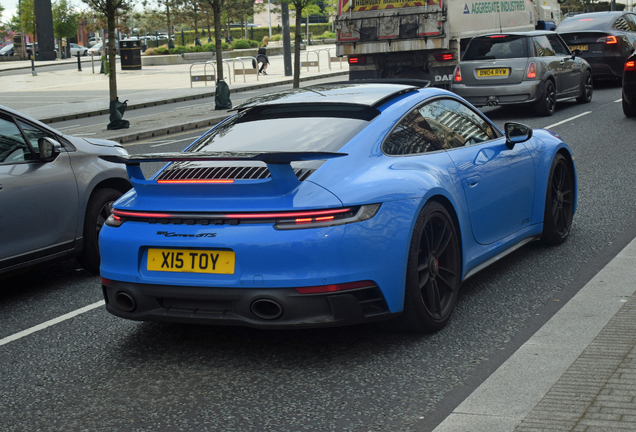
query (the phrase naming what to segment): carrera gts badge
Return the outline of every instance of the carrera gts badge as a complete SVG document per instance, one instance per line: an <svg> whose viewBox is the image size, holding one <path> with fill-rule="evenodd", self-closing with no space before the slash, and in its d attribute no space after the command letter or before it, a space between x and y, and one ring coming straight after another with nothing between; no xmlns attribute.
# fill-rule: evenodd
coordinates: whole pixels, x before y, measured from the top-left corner
<svg viewBox="0 0 636 432"><path fill-rule="evenodd" d="M161 236L168 237L176 237L197 238L209 238L216 237L216 233L210 233L188 234L182 234L173 232L163 231L157 231L157 233L156 234Z"/></svg>

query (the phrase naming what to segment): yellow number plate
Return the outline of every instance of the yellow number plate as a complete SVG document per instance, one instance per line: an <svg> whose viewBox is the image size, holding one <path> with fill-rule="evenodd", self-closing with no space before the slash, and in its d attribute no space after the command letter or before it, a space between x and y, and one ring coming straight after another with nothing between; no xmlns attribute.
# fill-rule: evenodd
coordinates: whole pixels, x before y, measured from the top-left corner
<svg viewBox="0 0 636 432"><path fill-rule="evenodd" d="M582 51L588 51L588 45L573 45L575 46L570 46L570 51L575 51L573 50L578 49Z"/></svg>
<svg viewBox="0 0 636 432"><path fill-rule="evenodd" d="M481 69L477 70L477 76L480 77L501 76L508 76L509 74L509 69L507 68L495 68L491 69Z"/></svg>
<svg viewBox="0 0 636 432"><path fill-rule="evenodd" d="M214 274L234 274L235 264L235 253L230 251L193 250L191 249L154 249L152 248L148 250L147 269L153 271L182 272L207 273Z"/></svg>

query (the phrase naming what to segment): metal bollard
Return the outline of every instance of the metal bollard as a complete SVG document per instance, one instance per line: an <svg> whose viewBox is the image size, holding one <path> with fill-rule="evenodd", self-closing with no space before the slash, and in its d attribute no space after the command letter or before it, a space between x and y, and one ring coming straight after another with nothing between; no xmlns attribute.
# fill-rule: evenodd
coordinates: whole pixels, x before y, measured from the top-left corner
<svg viewBox="0 0 636 432"><path fill-rule="evenodd" d="M81 66L80 53L78 50L77 55L78 67L78 71L82 71Z"/></svg>
<svg viewBox="0 0 636 432"><path fill-rule="evenodd" d="M31 61L32 75L33 76L37 76L37 72L35 71L34 62L34 56L33 52L30 56Z"/></svg>

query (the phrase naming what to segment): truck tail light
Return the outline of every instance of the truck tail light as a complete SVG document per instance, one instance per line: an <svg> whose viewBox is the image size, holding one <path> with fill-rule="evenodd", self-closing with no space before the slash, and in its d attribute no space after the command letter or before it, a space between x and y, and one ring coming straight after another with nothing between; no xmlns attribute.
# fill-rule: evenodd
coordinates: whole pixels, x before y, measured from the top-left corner
<svg viewBox="0 0 636 432"><path fill-rule="evenodd" d="M456 82L460 82L462 81L461 70L459 65L457 65L454 72L454 81Z"/></svg>
<svg viewBox="0 0 636 432"><path fill-rule="evenodd" d="M360 57L349 57L348 59L348 63L351 65L362 65L366 64L366 57L362 56Z"/></svg>
<svg viewBox="0 0 636 432"><path fill-rule="evenodd" d="M636 62L635 60L631 60L626 62L624 67L624 71L636 71Z"/></svg>
<svg viewBox="0 0 636 432"><path fill-rule="evenodd" d="M605 36L600 38L599 38L595 41L598 43L613 44L617 44L618 42L618 40L616 36Z"/></svg>
<svg viewBox="0 0 636 432"><path fill-rule="evenodd" d="M435 54L434 57L436 61L449 61L454 59L454 54L452 53L442 53L438 54Z"/></svg>
<svg viewBox="0 0 636 432"><path fill-rule="evenodd" d="M536 66L535 62L531 62L528 66L526 77L530 79L537 79Z"/></svg>

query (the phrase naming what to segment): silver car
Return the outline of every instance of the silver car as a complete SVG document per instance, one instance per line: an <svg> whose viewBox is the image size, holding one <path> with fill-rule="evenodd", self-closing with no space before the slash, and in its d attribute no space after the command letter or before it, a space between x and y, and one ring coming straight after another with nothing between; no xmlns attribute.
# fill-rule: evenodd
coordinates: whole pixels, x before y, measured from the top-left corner
<svg viewBox="0 0 636 432"><path fill-rule="evenodd" d="M558 101L574 98L581 103L589 103L592 99L593 85L590 65L583 59L579 57L580 51L570 52L569 48L555 32L547 31L534 31L500 34L490 34L473 38L467 47L461 61L455 69L452 90L476 106L491 106L517 104L532 104L539 115L549 116L553 114Z"/></svg>
<svg viewBox="0 0 636 432"><path fill-rule="evenodd" d="M67 136L37 121L8 108L0 106L0 273L54 259L75 256L84 268L95 273L99 271L100 258L97 240L101 227L110 214L112 203L131 187L126 170L120 165L104 161L98 156L127 154L126 150L116 142Z"/></svg>

